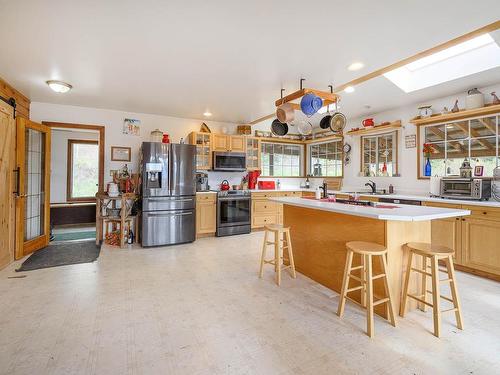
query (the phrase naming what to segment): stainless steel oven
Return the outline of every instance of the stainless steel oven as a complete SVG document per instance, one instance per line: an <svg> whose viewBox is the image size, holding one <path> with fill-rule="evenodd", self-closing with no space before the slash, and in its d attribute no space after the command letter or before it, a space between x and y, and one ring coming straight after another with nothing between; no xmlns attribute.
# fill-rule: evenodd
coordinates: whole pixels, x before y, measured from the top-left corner
<svg viewBox="0 0 500 375"><path fill-rule="evenodd" d="M226 152L213 152L213 170L220 171L246 171L246 153Z"/></svg>
<svg viewBox="0 0 500 375"><path fill-rule="evenodd" d="M478 200L488 200L491 196L491 179L483 178L465 178L445 177L441 179L440 188L440 196L443 198L459 199Z"/></svg>
<svg viewBox="0 0 500 375"><path fill-rule="evenodd" d="M216 236L225 236L239 234L250 233L251 229L251 196L249 191L241 191L236 190L232 191L222 191L218 193L217 202L217 221Z"/></svg>

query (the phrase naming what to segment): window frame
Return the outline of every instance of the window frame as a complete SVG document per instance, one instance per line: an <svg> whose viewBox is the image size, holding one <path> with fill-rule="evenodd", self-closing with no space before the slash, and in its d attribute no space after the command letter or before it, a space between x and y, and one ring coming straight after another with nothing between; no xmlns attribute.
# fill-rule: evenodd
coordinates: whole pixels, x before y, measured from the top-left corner
<svg viewBox="0 0 500 375"><path fill-rule="evenodd" d="M313 177L322 178L322 177L329 178L344 178L344 138L338 138L336 139L332 139L310 143L307 144L307 155L306 157L307 163L306 167L309 175ZM335 142L339 142L340 146L340 152L341 174L337 176L321 175L323 176L314 176L312 168L312 152L311 150L313 146L324 144L332 143Z"/></svg>
<svg viewBox="0 0 500 375"><path fill-rule="evenodd" d="M286 146L295 146L300 148L300 155L299 168L300 172L298 176L286 176L262 175L259 177L270 178L304 178L305 162L305 145L300 143L284 142L278 142L270 140L268 141L260 140L260 148L259 152L260 156L260 168L262 172L264 170L262 153L263 153L265 143L267 144Z"/></svg>
<svg viewBox="0 0 500 375"><path fill-rule="evenodd" d="M66 172L67 174L66 197L67 202L95 202L95 196L83 197L72 197L72 190L73 180L72 176L73 166L73 144L93 144L99 146L99 142L96 140L72 139L68 139L67 154L67 168ZM99 173L99 160L98 162L98 175ZM97 191L100 189L97 187ZM99 149L96 150L99 152Z"/></svg>
<svg viewBox="0 0 500 375"><path fill-rule="evenodd" d="M495 142L497 165L500 165L500 113L491 113L493 114L462 118L463 119L450 120L436 123L417 126L417 178L421 180L426 180L431 178L424 175L425 158L422 151L426 140L425 137L425 128L443 126L447 129L447 125L450 125L461 122L467 122L468 129L468 133L467 137L459 140L467 141L467 158L471 160L471 141L477 139L496 138L496 144ZM476 137L471 137L471 121L486 118L495 117L496 135ZM444 151L444 160L448 161L448 149L447 145L450 140L447 137L447 132L445 129L445 139L441 142L445 144ZM445 166L445 175L440 177L448 176ZM451 139L451 141L456 141L459 139ZM430 144L434 144L431 141Z"/></svg>
<svg viewBox="0 0 500 375"><path fill-rule="evenodd" d="M399 130L393 130L374 134L360 136L360 176L365 177L371 177L364 175L364 145L363 138L376 138L376 159L377 157L376 164L378 168L379 162L378 157L378 151L379 137L390 135L393 135L393 151L394 159L393 157L394 170L392 175L385 176L377 175L372 177L400 177L399 170Z"/></svg>

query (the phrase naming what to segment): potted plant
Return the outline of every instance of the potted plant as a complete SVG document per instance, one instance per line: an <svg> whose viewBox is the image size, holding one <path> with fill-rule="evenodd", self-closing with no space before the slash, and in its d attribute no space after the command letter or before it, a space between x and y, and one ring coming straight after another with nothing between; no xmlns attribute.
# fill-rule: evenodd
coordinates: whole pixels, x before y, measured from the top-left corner
<svg viewBox="0 0 500 375"><path fill-rule="evenodd" d="M434 149L432 145L428 143L424 143L423 148L423 153L426 159L424 174L426 177L430 177L431 175L432 170L430 161L430 157L431 155L434 151Z"/></svg>

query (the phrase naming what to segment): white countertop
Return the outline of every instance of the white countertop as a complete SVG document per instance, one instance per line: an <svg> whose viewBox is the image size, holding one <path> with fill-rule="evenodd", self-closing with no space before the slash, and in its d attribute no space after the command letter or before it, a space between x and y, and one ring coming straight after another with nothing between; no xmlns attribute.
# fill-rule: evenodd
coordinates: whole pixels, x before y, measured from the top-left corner
<svg viewBox="0 0 500 375"><path fill-rule="evenodd" d="M470 210L455 209L421 206L404 205L384 203L378 204L385 206L393 206L397 208L380 208L368 206L357 206L339 203L328 202L311 199L295 197L281 198L269 198L269 200L284 204L306 208L326 211L349 215L371 218L373 219L399 221L423 221L447 218L470 215Z"/></svg>

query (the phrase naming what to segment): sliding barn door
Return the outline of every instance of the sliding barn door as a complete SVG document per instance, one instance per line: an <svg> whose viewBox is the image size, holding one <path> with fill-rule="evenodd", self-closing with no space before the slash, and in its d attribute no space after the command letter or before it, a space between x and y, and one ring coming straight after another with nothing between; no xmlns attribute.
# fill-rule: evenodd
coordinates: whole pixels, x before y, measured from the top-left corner
<svg viewBox="0 0 500 375"><path fill-rule="evenodd" d="M14 118L14 108L0 99L0 270L14 259L15 235L15 214L13 193L14 189L14 172L16 156L15 151L15 146L16 126Z"/></svg>
<svg viewBox="0 0 500 375"><path fill-rule="evenodd" d="M15 257L18 259L37 250L41 249L48 245L50 236L50 127L17 117L17 164L18 182L16 200L16 246Z"/></svg>

